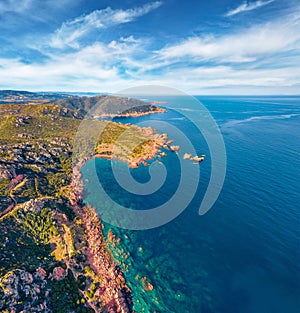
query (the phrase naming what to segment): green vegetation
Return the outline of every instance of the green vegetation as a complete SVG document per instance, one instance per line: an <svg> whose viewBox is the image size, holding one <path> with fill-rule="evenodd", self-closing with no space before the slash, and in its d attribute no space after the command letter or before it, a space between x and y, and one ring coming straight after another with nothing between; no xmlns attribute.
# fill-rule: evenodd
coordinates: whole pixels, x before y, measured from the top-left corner
<svg viewBox="0 0 300 313"><path fill-rule="evenodd" d="M146 138L146 140L135 146L132 151L131 158L134 158L140 155L143 155L147 153L150 146L151 147L154 143L154 141L152 140L147 140Z"/></svg>
<svg viewBox="0 0 300 313"><path fill-rule="evenodd" d="M90 308L84 306L85 300L82 295L78 292L79 286L71 271L69 270L67 275L64 279L56 281L51 281L50 284L51 291L50 294L50 302L51 308L53 313L69 312L71 311L81 313L91 313L95 311Z"/></svg>
<svg viewBox="0 0 300 313"><path fill-rule="evenodd" d="M1 105L0 110L0 137L3 143L5 141L12 143L13 142L28 142L28 139L34 140L43 140L59 138L63 135L65 140L74 138L77 128L80 122L81 121L75 118L75 113L67 109L63 109L57 105L44 104L42 105Z"/></svg>
<svg viewBox="0 0 300 313"><path fill-rule="evenodd" d="M101 134L96 151L98 154L111 155L130 162L134 158L146 155L153 146L154 138L152 129L142 129L138 127L130 125L117 124L113 123L108 123ZM153 138L153 139L149 140L149 138Z"/></svg>
<svg viewBox="0 0 300 313"><path fill-rule="evenodd" d="M0 178L0 195L3 195L4 196L8 194L8 188L10 181L9 179L5 178Z"/></svg>
<svg viewBox="0 0 300 313"><path fill-rule="evenodd" d="M90 308L86 306L85 300L79 289L80 282L75 278L71 270L67 270L67 274L56 280L54 270L58 268L64 270L68 269L64 261L68 258L72 259L81 253L75 249L75 235L77 236L76 240L83 240L83 233L77 223L73 223L74 213L64 204L56 203L51 200L40 202L19 206L0 220L1 224L0 233L0 312L5 307L5 303L13 303L14 299L10 295L9 289L13 287L6 288L9 276L18 277L20 289L22 283L26 286L26 279L24 282L24 275L30 275L34 277L37 268L44 268L47 279L47 284L39 279L32 278L38 287L40 300L47 299L48 305L53 312L94 312ZM18 294L18 302L21 307L27 303L34 307L39 304L38 302L30 303L32 299L23 293L21 288ZM64 257L59 257L59 252L63 253ZM19 269L25 272L21 276ZM44 295L47 290L48 296Z"/></svg>
<svg viewBox="0 0 300 313"><path fill-rule="evenodd" d="M71 144L75 136L80 120L76 118L76 114L68 109L62 108L57 105L45 104L39 105L0 105L0 164L3 162L6 167L10 167L10 164L5 165L8 162L14 162L18 168L18 174L23 174L28 180L10 193L20 202L24 202L30 199L45 196L59 196L62 189L69 185L72 169L71 148ZM1 195L7 195L8 179L1 178L1 167L0 170L0 189Z"/></svg>
<svg viewBox="0 0 300 313"><path fill-rule="evenodd" d="M24 220L22 224L26 230L32 233L32 237L37 244L48 244L51 238L58 235L58 229L53 225L52 214L51 209L44 207L40 212L34 213L28 212L26 215Z"/></svg>
<svg viewBox="0 0 300 313"><path fill-rule="evenodd" d="M24 226L22 222L18 222L17 213L15 213L1 220L0 235L0 278L3 276L9 271L19 268L23 268L31 271L40 266L44 266L55 261L50 255L51 253L51 248L50 244L39 244L31 231Z"/></svg>

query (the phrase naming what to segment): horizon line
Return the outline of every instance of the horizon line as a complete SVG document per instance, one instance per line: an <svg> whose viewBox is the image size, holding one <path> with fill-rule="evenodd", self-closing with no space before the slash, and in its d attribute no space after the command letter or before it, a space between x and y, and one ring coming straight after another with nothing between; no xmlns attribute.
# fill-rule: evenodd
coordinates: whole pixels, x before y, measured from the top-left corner
<svg viewBox="0 0 300 313"><path fill-rule="evenodd" d="M18 89L0 89L0 92L7 91L25 92L36 93L49 93L64 94L62 93L70 94L79 93L92 94L99 95L103 94L116 95L118 94L118 92L98 91L100 92L90 91L57 91L53 90L49 91L41 90L37 91ZM263 96L270 97L283 96L287 96L300 97L300 94L206 94L190 93L190 94L184 91L182 91L188 95L195 96L207 96L211 97L215 96L219 97L224 96L245 97L250 97ZM156 96L181 96L177 94L172 95L172 94L157 94ZM137 96L144 96L142 95L154 96L156 95L154 94L137 94Z"/></svg>

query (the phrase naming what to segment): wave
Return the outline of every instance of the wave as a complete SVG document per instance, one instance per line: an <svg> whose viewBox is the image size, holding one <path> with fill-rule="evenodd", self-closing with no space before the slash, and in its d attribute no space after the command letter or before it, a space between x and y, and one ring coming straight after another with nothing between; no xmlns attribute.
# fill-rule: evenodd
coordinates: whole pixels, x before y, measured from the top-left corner
<svg viewBox="0 0 300 313"><path fill-rule="evenodd" d="M179 108L177 109L184 111L191 112L198 111L195 109L187 108L183 107L185 108Z"/></svg>
<svg viewBox="0 0 300 313"><path fill-rule="evenodd" d="M222 127L232 127L236 125L252 122L264 120L271 120L282 119L280 120L289 119L295 117L300 116L300 114L282 114L280 115L269 115L259 116L255 116L248 118L240 120L232 120L227 122L222 125Z"/></svg>
<svg viewBox="0 0 300 313"><path fill-rule="evenodd" d="M167 119L169 120L184 120L187 118L183 117L176 117L172 118Z"/></svg>

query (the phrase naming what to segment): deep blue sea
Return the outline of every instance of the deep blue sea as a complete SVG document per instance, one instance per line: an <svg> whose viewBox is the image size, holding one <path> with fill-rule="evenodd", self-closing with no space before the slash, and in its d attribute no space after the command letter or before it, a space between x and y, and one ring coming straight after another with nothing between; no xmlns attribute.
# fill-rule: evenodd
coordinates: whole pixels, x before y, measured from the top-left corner
<svg viewBox="0 0 300 313"><path fill-rule="evenodd" d="M198 109L194 101L190 104L180 97L162 97L156 100L167 101L168 112L138 118L120 119L116 121L150 126L154 123L159 132L168 132L168 126L157 127L157 121L166 121L182 131L194 145L198 155L205 154L206 158L200 165L200 181L196 194L184 212L168 224L153 229L137 231L118 228L105 223L105 234L110 228L120 241L112 250L115 258L123 270L128 283L133 293L134 308L136 312L208 313L212 312L233 313L296 313L300 312L300 169L300 97L279 97L196 97L210 112L221 131L225 143L227 158L227 170L223 188L216 203L205 215L199 216L198 210L208 184L211 171L211 158L208 146L203 137L188 119L178 113L175 108L183 107L191 112ZM87 192L87 201L100 210L107 205L94 189L93 181L89 175L95 163L99 178L104 188L115 201L135 209L149 209L168 199L176 190L180 177L180 164L177 154L167 151L167 156L160 160L167 170L167 178L160 190L150 196L134 195L123 190L116 182L111 169L111 161L99 159L89 161L82 170ZM138 182L149 181L149 167L141 166L130 171ZM153 291L145 291L145 280L154 286ZM114 160L124 167L128 165ZM195 172L199 166L195 164Z"/></svg>

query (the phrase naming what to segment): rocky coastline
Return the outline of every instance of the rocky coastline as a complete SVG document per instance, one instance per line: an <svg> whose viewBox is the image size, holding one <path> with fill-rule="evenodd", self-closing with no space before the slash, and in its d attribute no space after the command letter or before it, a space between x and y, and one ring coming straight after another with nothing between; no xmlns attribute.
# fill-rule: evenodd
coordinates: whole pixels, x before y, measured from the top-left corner
<svg viewBox="0 0 300 313"><path fill-rule="evenodd" d="M166 145L167 134L159 135L159 140L154 141L152 148L149 153L135 158L131 160L110 155L96 154L90 157L81 158L73 168L71 186L71 190L69 196L70 202L75 212L84 222L84 227L86 231L88 246L87 258L86 262L91 266L96 274L100 277L104 277L104 284L96 293L102 303L105 303L108 308L108 312L124 313L131 312L132 304L131 294L121 269L112 261L110 251L106 250L102 232L103 226L101 223L101 217L98 216L94 208L82 204L83 195L85 191L82 179L81 168L90 160L96 158L117 159L120 161L127 162L132 169L138 167L141 163L145 165L147 160L151 160L156 156L165 156L166 154L158 149Z"/></svg>

